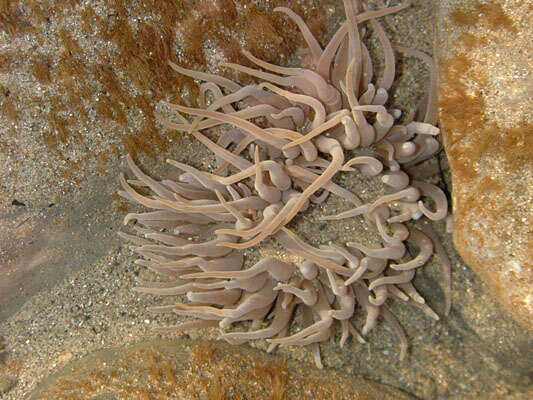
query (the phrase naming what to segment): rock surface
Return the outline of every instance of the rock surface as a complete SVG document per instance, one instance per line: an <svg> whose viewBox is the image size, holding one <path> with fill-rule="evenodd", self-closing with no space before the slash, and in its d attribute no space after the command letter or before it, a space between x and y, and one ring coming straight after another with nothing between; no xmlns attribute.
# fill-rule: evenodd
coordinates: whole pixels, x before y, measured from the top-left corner
<svg viewBox="0 0 533 400"><path fill-rule="evenodd" d="M140 399L165 398L169 393L182 399L208 398L213 400L234 399L254 399L258 400L287 399L317 400L325 399L384 400L415 400L411 396L396 389L336 370L320 371L316 369L309 370L304 362L287 361L284 357L268 355L260 351L244 347L234 347L224 343L214 343L203 341L194 341L184 338L176 340L154 340L127 346L99 351L65 365L38 387L31 396L29 400L51 400L70 395L86 398Z"/></svg>
<svg viewBox="0 0 533 400"><path fill-rule="evenodd" d="M438 41L441 85L440 94L440 124L445 136L445 147L451 169L453 187L454 243L462 257L484 280L493 294L516 320L525 328L533 331L533 115L531 65L533 54L531 40L533 29L529 18L531 9L527 2L507 0L498 2L442 1L439 7L440 28Z"/></svg>

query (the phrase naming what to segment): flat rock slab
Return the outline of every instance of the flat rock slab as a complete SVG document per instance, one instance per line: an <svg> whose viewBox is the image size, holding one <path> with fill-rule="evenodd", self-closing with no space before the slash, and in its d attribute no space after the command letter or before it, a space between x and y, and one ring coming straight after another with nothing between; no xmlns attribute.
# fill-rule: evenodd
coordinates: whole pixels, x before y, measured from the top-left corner
<svg viewBox="0 0 533 400"><path fill-rule="evenodd" d="M454 243L462 257L485 281L493 294L516 320L529 330L533 330L533 231L533 131L531 123L533 116L531 73L533 27L529 18L531 9L527 2L513 0L481 2L463 1L440 1L438 18L440 25L438 41L440 68L440 125L444 134L446 151L450 165L453 185Z"/></svg>
<svg viewBox="0 0 533 400"><path fill-rule="evenodd" d="M409 400L415 398L396 389L359 377L334 370L320 371L300 362L286 361L283 357L268 355L260 351L241 346L237 347L222 343L181 339L177 340L153 340L123 347L107 349L95 352L81 359L70 362L42 383L31 396L30 400L44 400L67 396L74 398L122 399L139 398L167 398L194 399L198 398L219 399L323 399L338 398L358 400Z"/></svg>

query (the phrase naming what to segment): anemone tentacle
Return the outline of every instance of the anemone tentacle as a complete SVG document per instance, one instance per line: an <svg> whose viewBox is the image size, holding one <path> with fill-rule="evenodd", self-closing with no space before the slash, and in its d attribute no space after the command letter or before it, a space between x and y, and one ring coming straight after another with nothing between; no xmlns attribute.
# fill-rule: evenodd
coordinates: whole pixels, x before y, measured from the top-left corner
<svg viewBox="0 0 533 400"><path fill-rule="evenodd" d="M185 69L170 62L176 72L200 80L201 109L165 103L170 112L176 112L179 124L158 116L167 128L190 133L216 155L219 168L210 174L177 161L168 162L183 172L176 181L168 179L159 181L142 172L128 155L127 162L136 179L119 178L123 188L119 194L152 210L144 213L129 213L124 220L125 225L134 219L136 235L120 233L142 257L137 263L174 279L169 283L144 282L136 290L142 293L186 297L173 305L151 308L155 312L168 312L197 319L176 325L175 330L217 326L222 329L221 338L235 344L250 340L267 339L270 351L278 345L310 345L317 366L323 366L317 344L330 338L337 324L341 327L341 348L351 334L359 343L365 341L349 320L359 308L366 312L366 321L361 331L364 336L375 326L380 316L397 331L400 342L400 358L406 357L407 341L400 325L387 305L392 298L414 305L431 318L438 318L411 283L416 270L425 264L435 250L450 265L437 238L427 226L430 221L446 219L448 211L447 196L435 185L410 178L410 167L434 155L439 149L439 129L435 126L434 87L429 88L429 100L421 121L399 122L400 112L386 106L396 69L394 49L432 64L430 57L419 52L392 46L376 18L406 8L405 4L382 10L370 10L358 0L344 0L347 19L323 49L303 20L291 10L281 7L276 9L296 23L312 54L313 66L306 68L279 67L260 60L246 51L245 56L264 71L234 64L226 65L262 80L256 85L242 86L224 77ZM286 226L292 219L317 203L326 202L330 194L346 200L356 208L321 218L331 220L361 216L382 238L380 246L364 246L356 240L314 248ZM387 192L368 203L362 202L359 197L331 180L340 172L380 177ZM266 258L248 267L244 261L242 250L259 244L268 237L276 241L300 261L297 268L291 263L273 258ZM365 21L377 34L385 56L385 72L375 83L371 57L362 40L361 28ZM304 324L299 331L292 330L292 314L302 311ZM215 141L210 140L205 133L214 127L227 129ZM241 321L252 321L249 332L230 329ZM346 162L347 151L363 148L364 152ZM417 254L411 257L406 244L419 248ZM207 92L212 93L213 103L207 105ZM192 121L186 120L179 112L192 116Z"/></svg>

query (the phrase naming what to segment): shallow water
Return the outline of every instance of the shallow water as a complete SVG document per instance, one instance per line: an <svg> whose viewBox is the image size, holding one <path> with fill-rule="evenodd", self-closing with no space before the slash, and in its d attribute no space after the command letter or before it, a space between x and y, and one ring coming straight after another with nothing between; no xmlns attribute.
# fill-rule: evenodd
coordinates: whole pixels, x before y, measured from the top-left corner
<svg viewBox="0 0 533 400"><path fill-rule="evenodd" d="M85 160L82 146L73 140L63 145L61 158L39 141L26 139L32 134L38 137L43 117L28 106L20 110L22 121L12 128L24 141L26 162L10 161L19 175L9 172L1 186L10 201L3 201L0 213L0 239L2 243L0 274L0 335L5 338L0 353L0 392L3 399L21 400L46 388L56 390L56 399L67 386L58 386L58 377L69 378L71 383L86 382L91 373L104 372L116 391L120 391L123 380L136 382L138 391L149 375L135 363L129 371L128 354L142 359L142 351L151 351L171 363L175 375L191 373L178 363L189 358L188 349L201 343L196 340L216 339L217 331L188 332L183 339L175 339L172 334L157 336L150 327L173 323L172 317L151 315L146 307L161 304L157 298L132 292L136 279L148 275L144 269L133 264L134 254L116 237L125 211L124 205L114 194L118 187L117 173L122 167L118 154L110 158L104 169L98 170L91 159ZM288 363L290 373L304 378L325 376L342 381L348 391L357 379L346 375L358 375L423 399L527 398L533 357L530 336L515 324L491 297L482 281L464 265L455 251L443 224L435 224L452 261L452 312L445 318L441 265L435 259L416 274L415 286L441 318L437 323L404 304L392 303L391 308L405 328L409 342L408 358L398 361L398 342L394 332L381 322L369 335L364 345L350 340L343 349L331 341L320 345L326 372L317 372L307 349L289 347L280 349L275 359L264 356L265 342L253 344L257 351L244 346L212 345L218 358L229 362L223 369L243 370L258 359L265 363L284 357L299 363ZM392 41L431 52L432 42L432 1L414 1L414 7L383 21ZM354 220L323 226L317 218L344 206L339 201L332 199L295 221L294 227L307 240L315 245L333 240L344 241L352 239L371 240L374 235ZM76 8L71 19L62 20L60 10L54 9L50 22L42 22L40 34L25 36L1 45L3 52L30 57L41 41L53 60L60 60L63 49L46 38L65 25L82 44L89 38L76 23L82 8ZM415 61L403 58L399 65L399 77L392 99L406 110L417 105L427 83L427 70ZM175 143L158 159L141 156L142 168L161 177L169 169L162 164L166 155L199 166L209 163L212 157L197 143L184 139ZM37 90L35 83L28 85L28 68L14 62L14 72L0 72L0 82L21 98ZM94 119L85 125L93 127L84 139L91 148L116 146L115 133ZM381 190L374 180L339 174L338 183L371 199ZM340 1L323 5L329 32L339 17ZM82 166L72 170L75 178L58 177L57 171L68 159ZM108 3L98 2L93 8L112 19L114 14ZM388 389L360 380L359 384L368 386L369 396ZM263 255L277 251L266 243L258 252ZM53 82L47 90L59 92L65 89ZM112 364L125 373L113 379ZM360 328L365 316L358 314L353 323ZM230 364L231 355L241 355L241 363ZM305 386L289 386L287 391L298 397L297 389ZM113 391L95 398L120 398ZM137 127L142 117L136 116L131 123ZM206 397L210 390L201 387L201 395ZM440 161L446 170L446 161L441 153ZM451 188L447 174L444 182ZM16 206L15 199L25 204Z"/></svg>

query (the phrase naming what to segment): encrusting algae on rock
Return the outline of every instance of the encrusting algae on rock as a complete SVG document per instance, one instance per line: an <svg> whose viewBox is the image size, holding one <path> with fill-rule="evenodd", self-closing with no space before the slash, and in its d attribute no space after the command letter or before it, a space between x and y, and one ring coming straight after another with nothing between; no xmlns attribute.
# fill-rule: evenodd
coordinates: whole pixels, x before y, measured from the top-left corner
<svg viewBox="0 0 533 400"><path fill-rule="evenodd" d="M127 161L135 179L121 177L122 197L150 208L151 212L126 214L124 224L134 221L135 235L120 233L142 258L137 263L171 279L166 282L141 282L135 291L165 296L185 296L188 301L152 308L151 312L172 313L193 319L163 330L177 330L219 326L221 339L233 344L266 338L271 352L279 345L310 345L317 367L322 367L318 343L329 340L338 324L341 328L341 348L351 335L362 344L380 316L399 333L401 359L407 354L407 340L400 325L385 303L391 297L412 304L434 320L439 318L411 284L416 269L424 265L436 250L446 269L446 313L450 308L449 262L427 221L443 220L449 214L446 194L435 185L411 178L410 172L441 149L436 126L435 71L431 58L419 51L392 46L376 18L403 10L409 3L372 11L358 1L343 1L347 18L323 49L301 18L287 7L275 9L297 24L306 42L311 65L307 68L282 67L262 61L247 51L243 54L260 70L229 63L223 65L261 80L245 86L223 77L170 64L176 72L199 80L199 109L162 102L171 117L156 116L167 128L191 134L216 155L218 168L210 173L170 159L169 163L183 172L177 180L156 180L142 172L128 155ZM302 240L289 226L294 217L325 201L331 193L354 205L352 210L321 218L325 221L359 217L380 234L381 246L369 247L357 242L337 243L314 247ZM418 111L405 116L398 110L385 107L395 75L395 50L421 59L430 66L432 80L427 98ZM380 178L388 193L366 204L357 195L331 181L340 171ZM270 237L299 261L295 264L270 256L244 269L244 250L260 243ZM365 22L377 34L384 53L385 69L375 84L371 56L362 40ZM349 321L359 305L367 314L361 335ZM227 126L214 142L205 131ZM294 330L293 315L300 315L304 326ZM143 195L148 188L153 194Z"/></svg>
<svg viewBox="0 0 533 400"><path fill-rule="evenodd" d="M528 17L531 6L519 1L494 2L459 2L452 8L441 7L441 25L439 41L440 76L439 119L453 183L454 227L454 243L463 260L484 280L493 295L514 319L529 331L533 331L533 263L532 207L533 201L533 108L530 98L530 88L524 83L530 73L531 44L527 39L533 32Z"/></svg>
<svg viewBox="0 0 533 400"><path fill-rule="evenodd" d="M181 338L176 340L156 340L102 350L88 355L81 359L70 362L40 384L28 399L33 400L71 399L108 398L119 400L139 399L164 400L171 398L221 400L225 399L246 400L332 399L383 400L409 400L413 397L397 389L337 370L331 369L325 373L316 369L308 370L303 363L263 353L257 350L243 347L230 349L227 343L197 342ZM238 369L240 373L233 373Z"/></svg>

